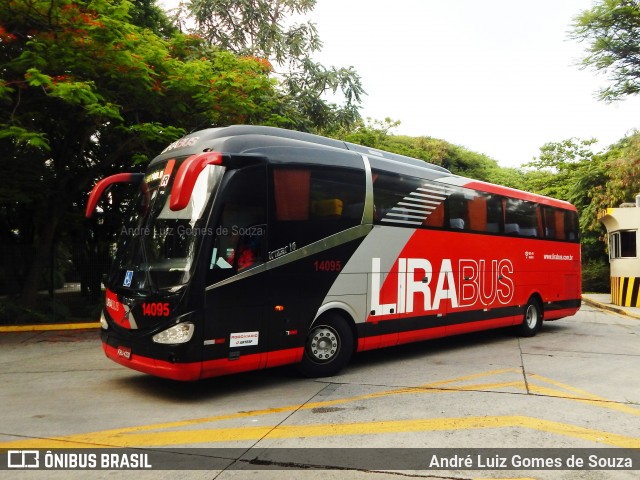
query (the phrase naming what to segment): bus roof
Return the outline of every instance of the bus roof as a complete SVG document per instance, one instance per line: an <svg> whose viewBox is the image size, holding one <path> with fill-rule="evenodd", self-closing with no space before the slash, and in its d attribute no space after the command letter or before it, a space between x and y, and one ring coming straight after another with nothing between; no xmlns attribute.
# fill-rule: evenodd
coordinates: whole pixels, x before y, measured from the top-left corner
<svg viewBox="0 0 640 480"><path fill-rule="evenodd" d="M232 126L212 128L193 132L171 144L151 161L151 165L178 156L194 155L206 151L215 151L231 154L258 154L266 157L277 152L279 158L288 159L296 158L292 149L306 149L305 160L310 163L318 163L348 166L362 165L361 160L356 161L355 156L368 155L372 167L400 174L410 175L483 191L572 210L576 208L568 202L511 188L466 178L455 174L443 167L410 157L313 134L266 126L236 125Z"/></svg>
<svg viewBox="0 0 640 480"><path fill-rule="evenodd" d="M244 125L237 125L226 127L213 128L194 132L173 143L151 162L162 161L170 157L200 153L205 149L212 149L226 153L241 153L261 147L280 147L289 146L294 147L306 146L325 147L350 151L371 156L375 156L403 164L443 173L451 173L448 169L421 160L406 156L312 134L273 127Z"/></svg>

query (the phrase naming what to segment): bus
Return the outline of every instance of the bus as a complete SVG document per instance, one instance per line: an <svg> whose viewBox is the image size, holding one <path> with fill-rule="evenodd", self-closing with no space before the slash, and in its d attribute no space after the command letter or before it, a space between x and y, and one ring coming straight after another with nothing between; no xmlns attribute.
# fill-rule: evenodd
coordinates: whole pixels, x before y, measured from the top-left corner
<svg viewBox="0 0 640 480"><path fill-rule="evenodd" d="M535 336L544 322L576 314L581 302L581 266L576 207L566 202L455 175L447 169L412 158L320 136L271 127L242 125L201 130L173 142L151 161L145 173L121 173L99 180L89 195L86 214L90 218L111 185L129 182L138 190L127 211L110 272L105 277L105 303L100 318L102 347L107 357L124 366L159 377L188 381L296 363L303 375L319 377L336 375L356 352L489 329L511 327L523 336Z"/></svg>

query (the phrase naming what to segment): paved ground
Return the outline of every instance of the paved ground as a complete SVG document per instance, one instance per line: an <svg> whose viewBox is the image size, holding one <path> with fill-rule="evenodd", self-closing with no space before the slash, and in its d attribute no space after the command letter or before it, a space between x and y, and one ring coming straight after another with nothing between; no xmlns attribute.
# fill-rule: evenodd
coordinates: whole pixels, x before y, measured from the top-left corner
<svg viewBox="0 0 640 480"><path fill-rule="evenodd" d="M153 452L159 448L188 449L196 463L216 455L214 448L239 449L222 451L223 464L204 470L172 471L135 472L136 478L232 479L239 478L317 478L396 479L400 477L435 478L576 478L639 478L640 466L633 471L509 470L437 470L404 468L400 454L415 455L412 450L394 451L389 448L446 448L448 453L465 455L472 448L516 448L525 453L543 447L564 451L568 448L640 448L640 383L635 380L640 366L640 322L631 310L622 314L607 309L606 298L588 298L577 316L549 323L537 337L522 339L501 331L463 336L361 354L338 376L325 379L302 379L289 367L187 384L165 381L124 369L103 357L95 329L56 331L28 331L0 333L0 405L0 449L49 449L62 447L133 447L142 452ZM264 462L275 461L278 468L294 459L295 448L321 448L317 464L339 465L338 452L354 447L380 448L380 457L367 468L345 470L245 471L250 466L237 459L258 457ZM130 471L4 471L0 471L0 478L130 478ZM392 474L382 470L403 470Z"/></svg>

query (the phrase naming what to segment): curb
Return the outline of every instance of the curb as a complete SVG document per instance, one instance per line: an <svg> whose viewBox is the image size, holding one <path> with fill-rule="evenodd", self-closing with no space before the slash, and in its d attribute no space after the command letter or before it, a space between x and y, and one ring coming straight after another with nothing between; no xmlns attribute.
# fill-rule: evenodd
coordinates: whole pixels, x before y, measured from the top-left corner
<svg viewBox="0 0 640 480"><path fill-rule="evenodd" d="M616 306L615 305L602 303L584 296L582 298L582 302L593 307L609 311L636 319L640 319L640 315L635 314L628 311L622 307Z"/></svg>
<svg viewBox="0 0 640 480"><path fill-rule="evenodd" d="M100 322L88 322L86 323L56 324L44 324L24 325L0 326L0 333L7 332L25 332L48 331L75 330L99 328Z"/></svg>

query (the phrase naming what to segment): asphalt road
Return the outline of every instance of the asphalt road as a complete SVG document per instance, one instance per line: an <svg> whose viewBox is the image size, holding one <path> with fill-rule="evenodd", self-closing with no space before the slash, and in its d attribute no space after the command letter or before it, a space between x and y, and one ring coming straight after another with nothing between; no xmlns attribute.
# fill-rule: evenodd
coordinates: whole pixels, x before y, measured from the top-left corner
<svg viewBox="0 0 640 480"><path fill-rule="evenodd" d="M586 470L515 469L490 466L495 456L483 459L485 468L476 470L416 468L416 455L436 453L446 456L476 454L477 448L516 449L495 451L499 457L516 452L526 460L529 451L547 459L567 449L640 449L640 321L584 305L577 316L548 323L535 338L517 338L507 331L492 331L358 354L338 377L306 380L287 367L186 384L157 379L121 367L103 357L97 330L1 333L0 338L0 449L40 451L42 461L48 449L125 447L144 453L163 448L177 449L177 462L170 467L183 469L135 471L135 478L225 479L256 478L353 478L366 480L409 478L577 478L640 478L640 461L635 460L633 470L608 470L597 467ZM17 470L0 470L0 478L131 478L132 472L121 471ZM328 465L334 469L303 469L303 464ZM372 449L354 460L354 447ZM245 460L259 458L260 465Z"/></svg>

